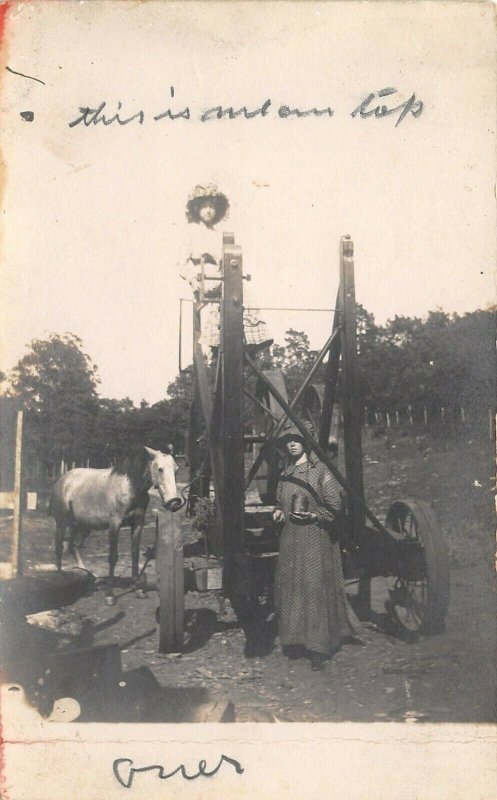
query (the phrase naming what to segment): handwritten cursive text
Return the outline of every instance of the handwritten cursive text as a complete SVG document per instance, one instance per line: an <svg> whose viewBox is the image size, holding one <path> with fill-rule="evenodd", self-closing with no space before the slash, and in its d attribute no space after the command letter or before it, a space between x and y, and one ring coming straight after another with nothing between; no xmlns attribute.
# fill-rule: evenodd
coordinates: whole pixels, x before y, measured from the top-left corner
<svg viewBox="0 0 497 800"><path fill-rule="evenodd" d="M200 777L211 777L215 775L224 763L229 764L234 768L237 774L241 774L245 771L239 762L223 754L218 763L212 770L207 770L207 762L203 759L198 762L198 772L191 774L187 772L185 766L181 764L171 771L167 772L165 766L156 764L139 767L134 767L132 759L126 757L115 759L112 764L114 776L119 784L125 788L130 789L133 783L135 775L146 772L157 771L156 777L161 780L166 780L179 773L185 780L190 781L194 780Z"/></svg>
<svg viewBox="0 0 497 800"><path fill-rule="evenodd" d="M397 93L397 89L389 87L375 93L370 93L357 107L351 114L352 118L358 115L362 118L367 118L373 116L376 118L384 117L393 114L400 113L395 126L396 128L410 112L414 118L419 117L423 110L423 102L416 99L415 93L406 101L392 108L384 104L379 104L373 107L371 105L375 97L380 98L386 97Z"/></svg>
<svg viewBox="0 0 497 800"><path fill-rule="evenodd" d="M117 104L113 112L108 110L107 100L93 106L87 105L79 106L79 113L68 124L71 129L80 125L87 127L101 125L107 127L111 125L124 127L134 122L142 126L146 120L157 123L164 120L166 125L179 120L197 120L203 123L211 123L229 120L249 121L255 119L276 118L281 120L310 118L324 118L329 119L335 116L335 112L331 106L301 108L285 104L275 103L269 98L260 104L250 107L246 105L215 105L206 109L196 109L187 104L175 104L154 114L146 113L141 107L133 113L123 113L121 100ZM378 119L397 114L395 128L409 116L417 119L423 111L423 103L414 93L406 100L401 103L397 88L387 87L376 92L372 92L365 96L350 114L352 118L366 119L371 117ZM174 87L170 87L171 100L175 96Z"/></svg>

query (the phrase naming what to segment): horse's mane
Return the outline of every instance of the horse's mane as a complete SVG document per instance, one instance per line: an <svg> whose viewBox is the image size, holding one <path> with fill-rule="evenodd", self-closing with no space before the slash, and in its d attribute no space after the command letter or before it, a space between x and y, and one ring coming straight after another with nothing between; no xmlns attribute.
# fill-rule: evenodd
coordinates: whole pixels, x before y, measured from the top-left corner
<svg viewBox="0 0 497 800"><path fill-rule="evenodd" d="M125 457L116 463L112 470L113 474L123 475L127 475L134 487L138 489L143 481L147 465L150 459L143 445L135 445Z"/></svg>

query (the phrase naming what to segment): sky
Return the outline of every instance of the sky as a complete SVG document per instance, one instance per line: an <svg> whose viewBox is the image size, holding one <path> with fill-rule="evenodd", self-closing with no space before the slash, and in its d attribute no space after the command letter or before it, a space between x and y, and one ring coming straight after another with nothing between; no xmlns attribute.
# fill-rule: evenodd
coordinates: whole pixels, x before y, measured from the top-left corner
<svg viewBox="0 0 497 800"><path fill-rule="evenodd" d="M191 296L176 267L185 237L185 202L196 183L215 182L229 197L232 211L220 229L233 232L251 281L245 284L245 303L251 306L333 307L337 289L339 237L349 233L355 245L356 297L381 323L397 315L422 316L436 307L459 314L495 303L495 53L491 6L467 3L68 3L43 2L11 6L3 39L0 89L1 147L4 166L0 288L2 307L0 369L9 370L23 354L32 339L69 331L81 337L84 348L99 368L101 396L159 401L178 372L179 298ZM321 347L330 332L331 313L263 313L275 340L281 344L288 327L308 332L313 347ZM413 96L424 104L417 118L411 112L396 126L400 112L379 118L350 114L369 95L389 87L398 90L386 100L393 109ZM110 117L120 101L122 119L143 111L143 123L68 125L80 116L79 107L97 108L104 100ZM206 109L218 106L255 110L270 100L265 117L200 120ZM333 115L282 118L278 110L284 105L302 110L331 108ZM189 309L185 304L183 366L191 359ZM176 114L188 107L191 118L153 120L169 107ZM32 123L19 116L28 109L35 115Z"/></svg>

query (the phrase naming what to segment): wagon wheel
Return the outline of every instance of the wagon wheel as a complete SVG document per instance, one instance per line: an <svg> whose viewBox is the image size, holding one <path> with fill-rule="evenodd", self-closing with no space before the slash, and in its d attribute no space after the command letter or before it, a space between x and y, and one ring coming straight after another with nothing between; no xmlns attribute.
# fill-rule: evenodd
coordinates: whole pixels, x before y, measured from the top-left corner
<svg viewBox="0 0 497 800"><path fill-rule="evenodd" d="M406 629L412 632L437 633L444 630L449 598L449 565L448 552L432 507L425 501L411 499L394 502L391 506L386 519L386 527L400 534L403 539L419 542L422 546L423 565L422 576L416 575L416 579L394 576L388 580L390 599L386 605L397 621Z"/></svg>
<svg viewBox="0 0 497 800"><path fill-rule="evenodd" d="M261 405L254 404L254 434L268 437L274 429L278 421L283 415L283 410L264 384L259 381L256 386L255 395ZM263 502L273 502L278 478L278 468L279 462L277 453L271 447L255 476L255 483ZM265 376L279 392L287 403L288 399L284 376L279 370L263 372ZM253 450L254 462L259 457L263 444L256 443Z"/></svg>

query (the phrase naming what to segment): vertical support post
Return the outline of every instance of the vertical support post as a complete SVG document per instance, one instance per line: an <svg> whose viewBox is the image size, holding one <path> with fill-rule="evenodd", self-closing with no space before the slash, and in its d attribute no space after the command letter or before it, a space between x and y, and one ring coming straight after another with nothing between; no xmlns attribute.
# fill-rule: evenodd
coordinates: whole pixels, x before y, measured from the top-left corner
<svg viewBox="0 0 497 800"><path fill-rule="evenodd" d="M13 525L12 560L12 576L15 577L22 575L22 490L22 452L23 430L23 411L19 410L17 413L16 428L15 453L14 480L14 502Z"/></svg>
<svg viewBox="0 0 497 800"><path fill-rule="evenodd" d="M325 376L325 384L323 400L323 407L318 438L320 446L326 451L328 444L335 400L340 358L341 337L333 340L328 353ZM340 313L342 309L341 304L339 291L337 296L333 321L332 333L335 331L340 323Z"/></svg>
<svg viewBox="0 0 497 800"><path fill-rule="evenodd" d="M353 532L363 530L365 523L364 505L365 507L361 433L362 417L357 382L357 330L353 252L353 244L349 236L340 238L340 305L343 310L342 317L341 337L342 343L343 385L344 449L347 481L350 488L349 509ZM360 579L358 591L358 601L364 613L368 613L370 608L370 579Z"/></svg>
<svg viewBox="0 0 497 800"><path fill-rule="evenodd" d="M183 649L184 627L184 572L183 547L179 515L168 511L160 511L157 517L157 532L158 550L157 554L158 568L160 575L160 615L159 652L166 653L179 652Z"/></svg>
<svg viewBox="0 0 497 800"><path fill-rule="evenodd" d="M193 372L193 398L190 410L190 421L188 447L188 456L190 468L190 480L193 480L197 474L201 465L202 457L201 447L199 441L202 431L202 413L197 371L194 367ZM192 323L193 337L193 358L195 359L201 333L200 304L195 301L193 303L193 319ZM193 502L195 497L203 494L203 487L200 487L200 492L197 484L192 494Z"/></svg>
<svg viewBox="0 0 497 800"><path fill-rule="evenodd" d="M223 295L221 325L221 346L223 361L221 400L221 424L220 428L224 469L223 506L224 582L228 594L237 593L244 594L248 575L243 567L244 543L244 454L243 429L243 277L241 248L234 245L232 235L225 234L223 242Z"/></svg>

